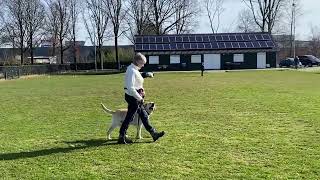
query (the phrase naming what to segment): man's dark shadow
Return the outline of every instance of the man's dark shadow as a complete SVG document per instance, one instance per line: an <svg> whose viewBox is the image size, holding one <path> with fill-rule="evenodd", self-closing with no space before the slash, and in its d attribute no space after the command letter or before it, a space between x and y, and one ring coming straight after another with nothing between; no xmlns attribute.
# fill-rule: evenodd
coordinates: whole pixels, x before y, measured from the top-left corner
<svg viewBox="0 0 320 180"><path fill-rule="evenodd" d="M63 143L68 144L68 147L59 147L55 148L38 150L34 151L17 152L11 153L6 153L0 154L0 161L7 160L14 160L18 159L31 158L50 155L52 154L63 153L68 153L77 150L92 148L104 146L117 145L117 140L94 139L93 139L89 139L91 140L85 140L67 141L63 141ZM143 143L151 143L151 141L137 141L139 142L135 142L132 144Z"/></svg>

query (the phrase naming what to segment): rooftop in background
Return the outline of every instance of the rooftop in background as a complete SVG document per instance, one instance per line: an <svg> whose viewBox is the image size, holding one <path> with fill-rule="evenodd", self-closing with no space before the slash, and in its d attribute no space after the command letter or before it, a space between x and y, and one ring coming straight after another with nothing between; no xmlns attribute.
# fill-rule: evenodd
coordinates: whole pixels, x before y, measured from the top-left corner
<svg viewBox="0 0 320 180"><path fill-rule="evenodd" d="M271 35L268 33L219 33L215 34L191 34L169 35L163 35L155 36L157 35L139 36L135 36L135 51L172 51L209 50L222 50L255 49L263 49L276 50L277 48L273 40Z"/></svg>

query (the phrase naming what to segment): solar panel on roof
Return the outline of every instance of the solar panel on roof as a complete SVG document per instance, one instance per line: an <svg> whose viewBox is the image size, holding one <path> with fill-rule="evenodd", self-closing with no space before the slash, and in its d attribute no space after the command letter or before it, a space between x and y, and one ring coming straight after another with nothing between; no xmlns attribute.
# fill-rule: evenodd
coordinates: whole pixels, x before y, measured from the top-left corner
<svg viewBox="0 0 320 180"><path fill-rule="evenodd" d="M229 35L229 39L232 41L237 41L236 37L233 35Z"/></svg>
<svg viewBox="0 0 320 180"><path fill-rule="evenodd" d="M229 49L233 48L231 43L230 42L226 42L225 44L227 49Z"/></svg>
<svg viewBox="0 0 320 180"><path fill-rule="evenodd" d="M170 45L168 44L164 44L163 47L164 50L170 50Z"/></svg>
<svg viewBox="0 0 320 180"><path fill-rule="evenodd" d="M163 50L163 45L161 44L157 44L157 50Z"/></svg>
<svg viewBox="0 0 320 180"><path fill-rule="evenodd" d="M219 49L223 49L227 47L226 46L225 43L221 42L218 43Z"/></svg>
<svg viewBox="0 0 320 180"><path fill-rule="evenodd" d="M266 34L265 34L263 35L262 35L264 40L271 40L271 39L270 35Z"/></svg>
<svg viewBox="0 0 320 180"><path fill-rule="evenodd" d="M149 36L135 36L135 50L139 51L143 50L147 51L178 50L187 50L191 49L195 50L216 49L236 49L259 48L274 48L275 46L270 34L256 33L250 34L214 34L210 35L206 34L200 35L201 34L189 35L179 35Z"/></svg>
<svg viewBox="0 0 320 180"><path fill-rule="evenodd" d="M184 49L190 49L191 48L191 44L189 43L184 43Z"/></svg>
<svg viewBox="0 0 320 180"><path fill-rule="evenodd" d="M178 48L179 49L181 50L184 49L183 47L183 43L179 43L177 44Z"/></svg>
<svg viewBox="0 0 320 180"><path fill-rule="evenodd" d="M169 37L166 36L161 39L163 39L163 43L169 43Z"/></svg>
<svg viewBox="0 0 320 180"><path fill-rule="evenodd" d="M256 39L256 40L261 41L259 40L263 40L263 38L261 34L257 34L255 35Z"/></svg>
<svg viewBox="0 0 320 180"><path fill-rule="evenodd" d="M198 49L204 49L205 45L204 47L204 43L198 43Z"/></svg>
<svg viewBox="0 0 320 180"><path fill-rule="evenodd" d="M182 37L178 36L176 36L176 42L183 42Z"/></svg>
<svg viewBox="0 0 320 180"><path fill-rule="evenodd" d="M249 35L249 40L254 41L256 40L256 38L254 34L249 34L248 37Z"/></svg>
<svg viewBox="0 0 320 180"><path fill-rule="evenodd" d="M188 36L183 36L183 42L189 42L190 41Z"/></svg>
<svg viewBox="0 0 320 180"><path fill-rule="evenodd" d="M192 43L191 45L191 49L197 49L198 47L197 48L197 43Z"/></svg>
<svg viewBox="0 0 320 180"><path fill-rule="evenodd" d="M215 36L212 35L210 36L209 37L210 42L216 41L216 40Z"/></svg>
<svg viewBox="0 0 320 180"><path fill-rule="evenodd" d="M262 48L267 48L268 46L266 42L264 41L260 41L259 43Z"/></svg>
<svg viewBox="0 0 320 180"><path fill-rule="evenodd" d="M227 35L222 35L222 40L225 41L229 41L229 36Z"/></svg>
<svg viewBox="0 0 320 180"><path fill-rule="evenodd" d="M139 44L135 46L136 50L142 50L142 45L139 45Z"/></svg>
<svg viewBox="0 0 320 180"><path fill-rule="evenodd" d="M267 41L268 48L269 47L274 47L275 46L273 42L271 41Z"/></svg>
<svg viewBox="0 0 320 180"><path fill-rule="evenodd" d="M244 41L243 37L240 35L236 35L236 41Z"/></svg>
<svg viewBox="0 0 320 180"><path fill-rule="evenodd" d="M214 36L216 37L216 41L222 41L222 36L220 35L216 35L218 36Z"/></svg>
<svg viewBox="0 0 320 180"><path fill-rule="evenodd" d="M156 44L150 44L150 50L157 50Z"/></svg>
<svg viewBox="0 0 320 180"><path fill-rule="evenodd" d="M170 49L173 50L177 50L177 44L175 43L171 43L170 45Z"/></svg>
<svg viewBox="0 0 320 180"><path fill-rule="evenodd" d="M172 43L176 42L175 37L174 36L170 36L169 39L170 43Z"/></svg>
<svg viewBox="0 0 320 180"><path fill-rule="evenodd" d="M207 36L203 36L203 42L209 42L209 37Z"/></svg>
<svg viewBox="0 0 320 180"><path fill-rule="evenodd" d="M211 45L212 49L218 49L219 47L218 48L218 43L216 42L212 42Z"/></svg>
<svg viewBox="0 0 320 180"><path fill-rule="evenodd" d="M136 37L135 42L136 43L142 43L142 38L140 37Z"/></svg>
<svg viewBox="0 0 320 180"><path fill-rule="evenodd" d="M252 42L245 42L245 43L247 47L248 48L253 48L253 46Z"/></svg>
<svg viewBox="0 0 320 180"><path fill-rule="evenodd" d="M205 50L206 49L211 49L212 47L211 48L211 43L204 43Z"/></svg>
<svg viewBox="0 0 320 180"><path fill-rule="evenodd" d="M149 48L149 44L143 44L142 50L149 50L150 46Z"/></svg>
<svg viewBox="0 0 320 180"><path fill-rule="evenodd" d="M240 48L239 43L237 42L232 42L233 49L234 48Z"/></svg>
<svg viewBox="0 0 320 180"><path fill-rule="evenodd" d="M261 48L260 44L256 41L252 42L254 48Z"/></svg>
<svg viewBox="0 0 320 180"><path fill-rule="evenodd" d="M147 37L143 37L143 43L149 43L149 38Z"/></svg>
<svg viewBox="0 0 320 180"><path fill-rule="evenodd" d="M156 37L156 43L162 43L163 42L163 38L161 37Z"/></svg>
<svg viewBox="0 0 320 180"><path fill-rule="evenodd" d="M149 43L155 43L156 42L156 38L154 37L149 37Z"/></svg>
<svg viewBox="0 0 320 180"><path fill-rule="evenodd" d="M250 41L250 39L248 35L247 34L245 34L243 35L242 36L245 41Z"/></svg>
<svg viewBox="0 0 320 180"><path fill-rule="evenodd" d="M196 36L196 42L203 42L203 40L202 36Z"/></svg>
<svg viewBox="0 0 320 180"><path fill-rule="evenodd" d="M196 40L195 36L189 36L190 43L191 42L196 42Z"/></svg>
<svg viewBox="0 0 320 180"><path fill-rule="evenodd" d="M246 48L246 46L244 42L239 42L240 49L241 48Z"/></svg>

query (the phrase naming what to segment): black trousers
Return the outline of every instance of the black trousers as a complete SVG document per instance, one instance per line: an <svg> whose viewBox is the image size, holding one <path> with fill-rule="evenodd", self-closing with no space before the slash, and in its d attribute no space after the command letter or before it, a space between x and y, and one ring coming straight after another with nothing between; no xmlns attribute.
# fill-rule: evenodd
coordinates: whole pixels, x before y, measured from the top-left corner
<svg viewBox="0 0 320 180"><path fill-rule="evenodd" d="M124 136L125 135L128 128L129 124L133 119L136 112L137 112L145 128L148 132L152 132L153 131L153 127L151 126L149 121L148 114L145 109L143 105L140 105L138 101L132 96L125 94L125 99L128 104L128 110L124 121L120 129L120 136Z"/></svg>

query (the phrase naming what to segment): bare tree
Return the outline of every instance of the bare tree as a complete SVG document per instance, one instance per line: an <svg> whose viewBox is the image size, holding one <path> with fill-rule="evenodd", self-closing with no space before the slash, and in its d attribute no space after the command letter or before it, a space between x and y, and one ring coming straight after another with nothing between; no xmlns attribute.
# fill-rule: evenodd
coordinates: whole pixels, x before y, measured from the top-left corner
<svg viewBox="0 0 320 180"><path fill-rule="evenodd" d="M175 11L176 11L174 20L175 26L175 33L178 34L188 33L188 32L192 31L193 27L195 27L197 23L197 21L195 17L199 14L198 3L198 1L194 0L175 0L177 1L175 5Z"/></svg>
<svg viewBox="0 0 320 180"><path fill-rule="evenodd" d="M150 13L150 21L154 26L155 30L155 34L160 35L170 33L168 32L173 31L176 25L180 20L180 19L173 20L175 19L176 12L176 8L178 4L178 0L148 0L147 3L149 7Z"/></svg>
<svg viewBox="0 0 320 180"><path fill-rule="evenodd" d="M125 16L125 13L122 6L122 0L104 0L105 3L107 8L107 12L111 22L113 26L114 40L115 49L116 55L116 61L118 65L118 69L120 70L120 63L118 53L118 39L121 34L121 32L119 35L120 27L121 26Z"/></svg>
<svg viewBox="0 0 320 180"><path fill-rule="evenodd" d="M70 0L70 14L71 26L70 33L73 44L72 43L72 48L73 56L75 65L75 69L77 72L77 64L76 47L76 29L78 20L79 12L79 1L75 0Z"/></svg>
<svg viewBox="0 0 320 180"><path fill-rule="evenodd" d="M126 9L127 9L126 23L127 23L127 30L125 33L128 39L133 43L134 43L134 35L141 35L146 34L147 24L149 21L148 16L149 18L149 12L147 4L144 2L147 0L129 0L127 5L128 5Z"/></svg>
<svg viewBox="0 0 320 180"><path fill-rule="evenodd" d="M317 26L315 26L311 25L311 30L310 45L309 43L311 54L318 57L320 56L320 28Z"/></svg>
<svg viewBox="0 0 320 180"><path fill-rule="evenodd" d="M59 47L60 58L61 64L64 64L64 51L65 51L69 48L68 46L64 46L63 43L68 37L70 30L71 22L70 24L71 18L70 12L71 6L70 8L71 4L68 0L47 0L48 7L50 12L49 11L48 19L51 20L56 21L55 25L54 26L53 22L48 22L53 25L51 28L53 37L51 37L52 41L56 41L55 37L57 37L57 41L60 43L57 43Z"/></svg>
<svg viewBox="0 0 320 180"><path fill-rule="evenodd" d="M28 44L30 52L31 60L31 64L35 63L34 62L34 55L33 51L34 44L33 44L36 40L41 39L41 30L44 20L45 17L43 11L44 13L44 6L40 0L28 0L26 4L26 10L27 12L25 17L26 29L28 38L29 36L29 40Z"/></svg>
<svg viewBox="0 0 320 180"><path fill-rule="evenodd" d="M272 31L275 25L279 18L279 15L284 6L286 0L242 0L250 9L252 13L255 22L259 27L261 32L267 32L272 33Z"/></svg>
<svg viewBox="0 0 320 180"><path fill-rule="evenodd" d="M27 12L26 10L27 4L26 6L27 2L26 0L5 0L3 1L4 7L4 14L6 14L2 17L5 22L6 29L7 33L7 37L12 41L13 47L16 39L20 50L20 64L24 64L24 53L25 53L28 40L27 33L27 29L25 21Z"/></svg>
<svg viewBox="0 0 320 180"><path fill-rule="evenodd" d="M215 33L219 31L220 25L220 20L221 14L222 14L224 10L223 5L223 0L207 0L203 1L205 2L206 13L210 23L210 27L212 31L212 33Z"/></svg>
<svg viewBox="0 0 320 180"><path fill-rule="evenodd" d="M253 17L252 16L251 11L248 9L243 9L243 10L239 12L238 19L237 31L248 33L249 32L254 32L258 30L259 28L256 24Z"/></svg>
<svg viewBox="0 0 320 180"><path fill-rule="evenodd" d="M102 0L87 0L85 1L86 7L82 12L82 15L83 19L87 32L88 32L91 43L96 47L96 42L98 43L98 47L97 50L99 59L101 64L101 68L103 69L103 51L102 47L105 40L109 38L110 34L106 31L108 27L109 21L109 17L107 14L107 9L104 3L102 3Z"/></svg>
<svg viewBox="0 0 320 180"><path fill-rule="evenodd" d="M52 44L52 50L51 54L52 56L56 56L56 48L58 44L58 36L59 24L58 26L59 10L58 5L56 1L48 0L46 0L47 5L46 12L46 17L45 28L44 26L46 33L46 40L49 40Z"/></svg>

